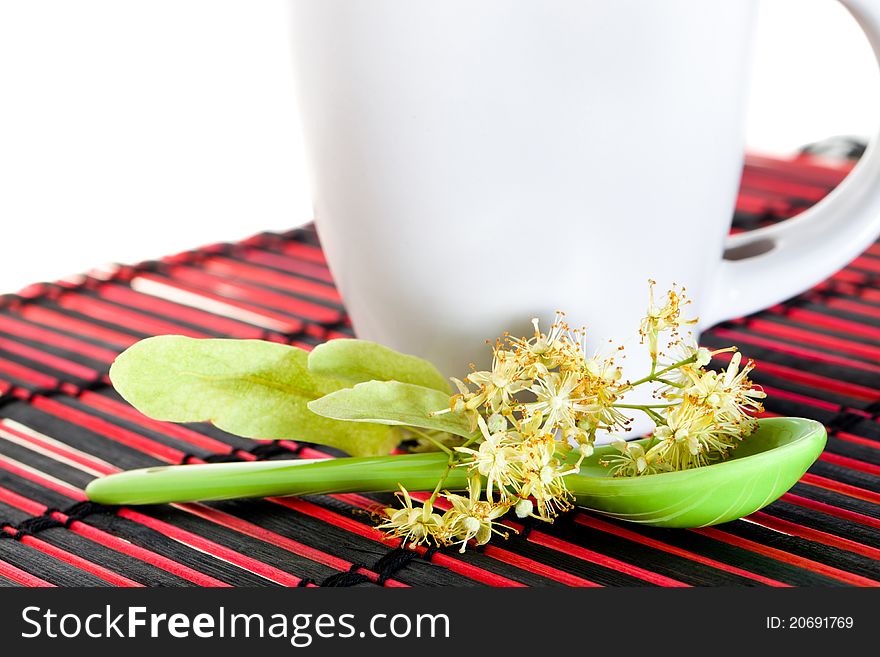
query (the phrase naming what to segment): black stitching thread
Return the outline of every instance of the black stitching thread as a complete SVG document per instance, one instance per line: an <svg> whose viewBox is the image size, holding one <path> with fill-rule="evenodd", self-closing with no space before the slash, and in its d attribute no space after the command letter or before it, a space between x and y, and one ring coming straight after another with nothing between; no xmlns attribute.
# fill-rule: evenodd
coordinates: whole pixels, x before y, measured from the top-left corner
<svg viewBox="0 0 880 657"><path fill-rule="evenodd" d="M246 460L240 455L251 454L259 460L264 460L274 456L289 455L300 456L305 448L313 446L313 443L303 442L297 442L294 448L278 442L271 443L261 443L248 450L239 449L228 452L210 454L203 457L189 452L184 454L179 463L185 465L197 459L210 463L240 462Z"/></svg>
<svg viewBox="0 0 880 657"><path fill-rule="evenodd" d="M211 454L201 459L207 463L225 463L242 461L243 459L239 456L231 452L227 453ZM189 458L195 458L194 456ZM185 464L187 461L183 461Z"/></svg>
<svg viewBox="0 0 880 657"><path fill-rule="evenodd" d="M108 374L101 373L90 380L86 380L83 384L76 386L76 391L72 394L77 398L86 392L92 392L108 386L107 379Z"/></svg>
<svg viewBox="0 0 880 657"><path fill-rule="evenodd" d="M255 446L249 450L251 454L259 459L267 459L275 456L293 453L299 456L304 446L302 443L298 443L296 449L291 449L279 443L268 443Z"/></svg>
<svg viewBox="0 0 880 657"><path fill-rule="evenodd" d="M95 378L83 380L79 383L66 380L58 380L56 385L32 388L21 386L10 386L0 397L0 407L16 401L28 403L38 396L49 398L60 396L66 396L78 398L86 392L95 391L108 386L105 373L99 373Z"/></svg>
<svg viewBox="0 0 880 657"><path fill-rule="evenodd" d="M335 574L328 577L321 582L318 586L325 587L348 587L353 586L370 581L369 577L356 571L365 567L359 564L353 563L348 571Z"/></svg>
<svg viewBox="0 0 880 657"><path fill-rule="evenodd" d="M54 386L50 386L27 389L26 395L24 397L23 401L30 402L37 396L48 397L52 397L64 392L63 388L64 384L62 381L58 381Z"/></svg>
<svg viewBox="0 0 880 657"><path fill-rule="evenodd" d="M13 537L17 540L20 540L26 536L35 534L51 528L62 527L62 523L54 518L44 515L29 518L18 524L15 528L18 533Z"/></svg>
<svg viewBox="0 0 880 657"><path fill-rule="evenodd" d="M377 584L384 585L386 581L390 579L400 570L406 566L419 555L412 550L406 549L401 547L397 547L385 554L380 559L376 561L371 570L378 573L378 577Z"/></svg>
<svg viewBox="0 0 880 657"><path fill-rule="evenodd" d="M826 425L829 435L835 435L841 432L848 432L855 428L861 422L863 418L845 406L841 405L837 413Z"/></svg>
<svg viewBox="0 0 880 657"><path fill-rule="evenodd" d="M20 400L15 394L16 388L14 387L10 387L0 395L0 408L12 402Z"/></svg>
<svg viewBox="0 0 880 657"><path fill-rule="evenodd" d="M65 509L59 509L52 507L46 508L44 512L37 516L33 516L15 525L9 523L5 524L18 533L13 537L18 540L27 535L34 535L47 529L59 527L69 528L73 522L82 520L88 516L105 513L115 513L114 509L108 506L88 501L81 501L73 504ZM56 513L61 513L67 517L63 523L52 516ZM2 536L9 534L0 534Z"/></svg>
<svg viewBox="0 0 880 657"><path fill-rule="evenodd" d="M863 277L861 281L855 282L850 282L832 281L829 287L838 295L843 296L854 296L859 297L868 290L875 289L880 281L880 275L869 273L860 272Z"/></svg>
<svg viewBox="0 0 880 657"><path fill-rule="evenodd" d="M867 405L863 410L870 414L872 420L876 421L880 421L880 399Z"/></svg>
<svg viewBox="0 0 880 657"><path fill-rule="evenodd" d="M92 515L115 513L116 508L88 501L74 503L65 509L47 508L41 515L31 517L17 524L0 522L0 527L10 527L15 533L0 532L0 538L20 540L26 536L37 534L48 529L62 527L68 530L74 522L81 521ZM379 559L371 570L378 573L377 584L382 585L417 556L415 552L402 548L396 548ZM358 571L367 567L363 565L355 563L347 571L331 575L319 583L309 578L303 578L296 586L303 587L315 584L321 587L349 587L370 581L369 577ZM430 547L423 557L429 562L437 548ZM63 523L52 516L57 512L67 516Z"/></svg>
<svg viewBox="0 0 880 657"><path fill-rule="evenodd" d="M86 520L89 516L101 514L114 514L117 508L89 501L80 501L60 510L50 506L41 515L31 517L16 525L0 522L0 527L4 526L12 529L15 533L0 532L0 538L9 538L19 540L28 535L34 535L48 529L62 527L68 530L74 522ZM397 573L418 557L418 553L404 547L397 547L379 558L370 570L378 574L377 584L382 586ZM355 563L345 572L337 573L328 577L319 583L309 578L303 578L296 586L305 587L314 584L323 587L349 587L370 581L369 577L357 571L368 567ZM433 546L428 546L421 558L430 563L440 548ZM62 522L52 516L56 513L63 514L67 518Z"/></svg>
<svg viewBox="0 0 880 657"><path fill-rule="evenodd" d="M115 513L115 508L89 501L83 501L74 504L61 511L67 518L63 525L68 528L73 522L80 521L92 515L103 514L110 514Z"/></svg>

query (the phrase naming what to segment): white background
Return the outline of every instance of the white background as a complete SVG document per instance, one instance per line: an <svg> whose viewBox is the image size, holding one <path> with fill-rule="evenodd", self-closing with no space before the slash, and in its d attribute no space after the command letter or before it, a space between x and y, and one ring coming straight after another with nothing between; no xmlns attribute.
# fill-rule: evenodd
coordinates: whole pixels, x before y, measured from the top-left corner
<svg viewBox="0 0 880 657"><path fill-rule="evenodd" d="M309 220L310 206L293 90L286 0L0 0L0 291L12 291L34 281L58 278L109 261L131 262L197 246L211 241L237 239L265 229L284 229ZM880 107L880 77L864 36L849 15L834 0L761 0L748 128L749 148L783 154L805 143L838 134L866 135L876 131Z"/></svg>

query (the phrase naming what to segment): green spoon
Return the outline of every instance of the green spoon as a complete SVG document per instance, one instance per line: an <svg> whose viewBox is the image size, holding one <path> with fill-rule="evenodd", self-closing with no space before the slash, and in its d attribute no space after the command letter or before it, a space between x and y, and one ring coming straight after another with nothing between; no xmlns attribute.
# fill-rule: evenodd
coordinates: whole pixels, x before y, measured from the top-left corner
<svg viewBox="0 0 880 657"><path fill-rule="evenodd" d="M726 461L694 469L632 478L613 478L599 460L614 449L611 445L598 448L593 456L583 462L580 473L564 479L582 508L627 521L662 527L702 527L737 519L765 507L792 487L822 452L826 441L825 428L816 421L800 418L772 418L759 420L759 428ZM317 460L275 461L156 467L120 473L93 480L85 490L90 500L105 504L149 504L229 499L234 498L356 492L394 491L400 483L409 490L431 490L446 468L447 458L442 452L408 455ZM456 468L447 479L447 488L454 490L466 488L465 468Z"/></svg>

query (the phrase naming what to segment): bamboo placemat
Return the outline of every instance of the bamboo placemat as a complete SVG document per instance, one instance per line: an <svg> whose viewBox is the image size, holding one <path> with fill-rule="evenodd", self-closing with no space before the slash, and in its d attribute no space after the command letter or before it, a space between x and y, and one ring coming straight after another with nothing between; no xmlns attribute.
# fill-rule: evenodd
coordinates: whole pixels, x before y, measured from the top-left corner
<svg viewBox="0 0 880 657"><path fill-rule="evenodd" d="M113 509L85 502L82 490L93 477L120 469L167 464L328 456L329 450L293 441L270 443L239 438L202 424L180 426L149 420L125 404L108 385L106 370L117 353L140 338L161 333L267 339L307 347L352 333L313 229L305 228L281 234L265 233L235 244L215 244L197 250L56 283L35 285L0 302L0 538L0 585L239 586L380 586L469 585L523 586L878 585L880 575L880 244L876 244L842 271L804 295L760 313L720 325L703 336L708 347L737 343L760 363L754 378L768 391L767 414L806 416L823 422L831 432L826 451L792 491L766 509L740 521L700 530L663 530L624 524L576 510L553 525L526 525L516 537L461 554L454 550L406 550L384 540L363 512L384 496L344 495ZM743 230L785 219L819 200L842 179L852 163L804 157L790 160L753 156L747 159L734 230Z"/></svg>

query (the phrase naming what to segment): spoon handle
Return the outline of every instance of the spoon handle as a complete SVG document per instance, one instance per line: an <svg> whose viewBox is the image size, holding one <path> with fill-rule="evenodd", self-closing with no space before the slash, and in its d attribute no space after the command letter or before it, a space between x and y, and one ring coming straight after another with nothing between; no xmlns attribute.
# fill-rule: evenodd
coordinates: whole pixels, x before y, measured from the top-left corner
<svg viewBox="0 0 880 657"><path fill-rule="evenodd" d="M759 420L759 428L728 460L703 467L637 477L612 477L601 460L616 450L613 446L598 447L593 455L582 462L580 473L567 474L563 481L579 506L621 520L662 527L705 527L743 517L771 503L793 486L820 455L826 443L826 429L817 421L800 418L767 418ZM91 501L116 505L171 503L248 497L394 491L401 485L411 491L432 490L446 471L449 457L441 452L356 458L269 461L159 467L119 473L94 480L85 490ZM443 487L454 492L467 486L468 467L456 467L450 471Z"/></svg>
<svg viewBox="0 0 880 657"><path fill-rule="evenodd" d="M381 492L398 490L398 483L410 490L432 489L445 471L448 459L442 452L421 454L352 458L247 462L156 467L122 472L93 480L86 488L88 498L97 503L117 505L151 504L217 500L236 498L357 492ZM446 487L451 490L463 489L467 485L465 468L454 468L447 478Z"/></svg>

